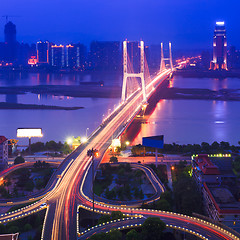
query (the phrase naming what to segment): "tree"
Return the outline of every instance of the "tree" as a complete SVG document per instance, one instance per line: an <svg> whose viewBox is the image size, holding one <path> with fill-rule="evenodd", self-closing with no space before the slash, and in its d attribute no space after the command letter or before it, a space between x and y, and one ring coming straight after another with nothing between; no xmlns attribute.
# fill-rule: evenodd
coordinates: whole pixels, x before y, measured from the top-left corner
<svg viewBox="0 0 240 240"><path fill-rule="evenodd" d="M62 146L60 150L61 150L62 153L66 155L70 153L71 153L72 150L71 149L69 145L65 142L63 146Z"/></svg>
<svg viewBox="0 0 240 240"><path fill-rule="evenodd" d="M160 218L156 217L148 217L144 222L142 226L142 233L143 239L159 240L161 239L163 235L163 231L166 229L166 225Z"/></svg>
<svg viewBox="0 0 240 240"><path fill-rule="evenodd" d="M230 149L230 145L229 142L227 142L221 141L220 144L220 148L224 150L229 150Z"/></svg>
<svg viewBox="0 0 240 240"><path fill-rule="evenodd" d="M37 142L32 144L31 145L31 151L33 152L37 152L44 151L45 150L45 146L43 142Z"/></svg>
<svg viewBox="0 0 240 240"><path fill-rule="evenodd" d="M118 163L118 158L116 156L112 156L112 158L111 156L109 162L112 163Z"/></svg>
<svg viewBox="0 0 240 240"><path fill-rule="evenodd" d="M130 200L132 199L131 189L129 184L126 184L124 187L124 193L126 197Z"/></svg>
<svg viewBox="0 0 240 240"><path fill-rule="evenodd" d="M132 155L137 156L145 154L144 153L144 147L140 144L137 145L132 147L131 149Z"/></svg>
<svg viewBox="0 0 240 240"><path fill-rule="evenodd" d="M178 211L184 214L191 215L193 211L202 214L202 199L201 194L198 190L197 186L195 182L192 178L188 176L183 175L175 182L174 183L173 188L174 192L174 196L176 204L177 211Z"/></svg>
<svg viewBox="0 0 240 240"><path fill-rule="evenodd" d="M105 194L108 200L109 199L115 199L116 197L116 193L114 188L110 191L109 191L108 187L105 193Z"/></svg>
<svg viewBox="0 0 240 240"><path fill-rule="evenodd" d="M164 233L163 240L176 240L176 238L175 238L173 233L169 232L165 232L167 233Z"/></svg>
<svg viewBox="0 0 240 240"><path fill-rule="evenodd" d="M131 172L132 171L132 167L131 167L130 163L126 163L125 166L126 173L127 172Z"/></svg>
<svg viewBox="0 0 240 240"><path fill-rule="evenodd" d="M25 190L28 191L33 191L34 187L34 183L32 179L30 177L29 181L26 182L24 188L25 186Z"/></svg>
<svg viewBox="0 0 240 240"><path fill-rule="evenodd" d="M4 224L0 224L0 231L1 235L3 233L5 233L6 229L6 228Z"/></svg>
<svg viewBox="0 0 240 240"><path fill-rule="evenodd" d="M115 229L114 229L110 230L110 232L106 235L108 235L108 239L111 240L121 240L122 238L122 234L119 230Z"/></svg>
<svg viewBox="0 0 240 240"><path fill-rule="evenodd" d="M111 214L111 220L113 220L122 219L123 217L123 213L120 211L112 211Z"/></svg>
<svg viewBox="0 0 240 240"><path fill-rule="evenodd" d="M24 232L28 232L28 231L32 230L32 225L28 223L24 225Z"/></svg>
<svg viewBox="0 0 240 240"><path fill-rule="evenodd" d="M98 233L93 235L88 239L91 240L107 240L108 238L106 233Z"/></svg>
<svg viewBox="0 0 240 240"><path fill-rule="evenodd" d="M219 144L217 141L214 141L211 145L211 146L214 150L218 150L220 145Z"/></svg>
<svg viewBox="0 0 240 240"><path fill-rule="evenodd" d="M9 233L15 233L19 232L19 227L17 226L12 225L14 226L9 227L7 231Z"/></svg>
<svg viewBox="0 0 240 240"><path fill-rule="evenodd" d="M167 200L163 198L163 199L158 200L155 204L156 208L156 209L166 211L172 211L172 208L170 204Z"/></svg>
<svg viewBox="0 0 240 240"><path fill-rule="evenodd" d="M59 150L58 146L59 147L58 143L56 143L56 142L52 140L48 142L47 141L45 145L47 150L50 150L55 151Z"/></svg>
<svg viewBox="0 0 240 240"><path fill-rule="evenodd" d="M233 166L234 170L238 172L239 170L240 172L240 157L239 156L235 158L232 164L233 164Z"/></svg>
<svg viewBox="0 0 240 240"><path fill-rule="evenodd" d="M98 224L100 224L105 223L111 221L111 216L109 215L102 215L98 220Z"/></svg>
<svg viewBox="0 0 240 240"><path fill-rule="evenodd" d="M25 159L21 156L17 156L14 161L14 165L20 164L25 162Z"/></svg>
<svg viewBox="0 0 240 240"><path fill-rule="evenodd" d="M134 229L133 229L127 233L126 236L126 240L138 240L139 239L139 235L138 232Z"/></svg>
<svg viewBox="0 0 240 240"><path fill-rule="evenodd" d="M209 143L205 142L202 142L201 145L202 150L205 152L209 152L210 148L210 147Z"/></svg>

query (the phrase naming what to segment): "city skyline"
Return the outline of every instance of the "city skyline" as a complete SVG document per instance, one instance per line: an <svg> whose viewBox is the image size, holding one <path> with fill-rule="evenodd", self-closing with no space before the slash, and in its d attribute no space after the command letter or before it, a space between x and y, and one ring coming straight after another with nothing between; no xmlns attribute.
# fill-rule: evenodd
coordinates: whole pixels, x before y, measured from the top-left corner
<svg viewBox="0 0 240 240"><path fill-rule="evenodd" d="M7 3L2 3L2 7L1 16L9 15L9 20L13 21L17 26L17 41L31 43L40 40L47 40L65 44L73 42L81 42L87 45L93 40L106 41L111 41L116 40L121 41L126 39L130 40L138 40L142 39L148 44L157 44L161 42L173 41L175 48L181 49L193 49L198 48L205 49L211 47L212 30L216 21L225 20L230 44L239 47L238 42L240 38L237 28L237 24L239 17L237 10L238 3L231 1L227 4L222 1L208 1L204 0L198 3L186 0L180 2L173 0L169 2L139 1L134 0L127 3L125 0L112 3L95 0L90 2L81 0L81 4L75 0L71 0L67 2L64 0L50 3L44 0L36 4L26 0L20 3L14 0ZM0 31L4 31L5 19L1 17ZM4 39L3 35L0 35L0 41Z"/></svg>

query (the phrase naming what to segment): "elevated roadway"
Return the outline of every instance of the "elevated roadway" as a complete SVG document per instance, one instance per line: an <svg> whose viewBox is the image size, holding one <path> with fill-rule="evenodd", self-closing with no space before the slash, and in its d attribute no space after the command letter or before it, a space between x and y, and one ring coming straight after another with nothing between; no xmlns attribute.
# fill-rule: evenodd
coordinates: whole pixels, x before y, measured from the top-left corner
<svg viewBox="0 0 240 240"><path fill-rule="evenodd" d="M24 210L24 212L18 211L5 215L0 215L0 223L11 221L40 210L46 207L44 203L48 204L43 228L42 239L61 240L67 239L72 240L77 239L77 219L76 214L78 210L78 204L90 209L92 205L91 196L87 196L83 191L84 182L88 188L91 188L91 182L87 176L91 176L92 168L96 169L100 161L100 158L95 160L94 167L92 163L92 159L87 156L87 149L98 149L101 157L111 143L111 139L120 135L121 133L138 112L141 108L142 98L141 92L138 91L130 97L126 103L121 105L91 136L88 143L82 145L62 162L58 170L51 180L49 185L46 190L42 195L40 200ZM121 211L127 214L133 214L144 215L145 217L152 216L158 216L169 224L173 223L178 226L183 226L183 224L192 224L191 228L210 234L213 234L211 239L239 239L228 232L195 219L186 216L165 212L155 212L147 210L130 208L120 208ZM171 71L168 69L153 79L147 88L150 88L153 93L157 86L168 76ZM96 210L104 212L119 209L119 206L96 203ZM56 176L61 175L61 177Z"/></svg>

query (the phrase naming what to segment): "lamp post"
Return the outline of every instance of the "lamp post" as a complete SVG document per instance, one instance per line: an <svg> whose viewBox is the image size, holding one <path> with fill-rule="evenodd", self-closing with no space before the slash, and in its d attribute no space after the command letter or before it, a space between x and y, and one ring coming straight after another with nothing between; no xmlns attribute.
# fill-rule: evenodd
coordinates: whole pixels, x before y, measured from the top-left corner
<svg viewBox="0 0 240 240"><path fill-rule="evenodd" d="M87 155L90 157L92 157L92 191L93 207L93 227L94 225L94 157L98 157L98 150L96 149L92 149L94 148L90 149L87 151Z"/></svg>
<svg viewBox="0 0 240 240"><path fill-rule="evenodd" d="M87 135L89 128L86 128L86 139L88 135Z"/></svg>

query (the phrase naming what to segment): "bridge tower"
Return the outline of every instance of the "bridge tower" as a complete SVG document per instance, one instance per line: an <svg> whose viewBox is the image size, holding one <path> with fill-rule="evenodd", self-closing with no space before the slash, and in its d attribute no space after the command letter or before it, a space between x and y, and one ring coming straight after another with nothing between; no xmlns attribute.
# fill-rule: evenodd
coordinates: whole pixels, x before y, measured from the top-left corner
<svg viewBox="0 0 240 240"><path fill-rule="evenodd" d="M125 102L126 98L126 91L127 83L127 79L133 77L142 79L141 80L142 89L143 99L143 103L147 103L146 92L145 80L144 75L144 59L145 55L144 50L144 42L142 41L140 41L140 62L141 66L140 69L140 73L128 73L128 58L127 45L127 41L124 41L123 44L123 77L122 96L122 102Z"/></svg>
<svg viewBox="0 0 240 240"><path fill-rule="evenodd" d="M160 68L160 72L162 72L165 68L165 61L169 61L171 70L173 70L173 64L172 57L171 42L169 42L169 58L164 58L163 45L163 43L161 43L161 59Z"/></svg>

